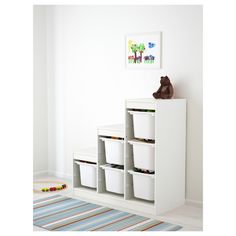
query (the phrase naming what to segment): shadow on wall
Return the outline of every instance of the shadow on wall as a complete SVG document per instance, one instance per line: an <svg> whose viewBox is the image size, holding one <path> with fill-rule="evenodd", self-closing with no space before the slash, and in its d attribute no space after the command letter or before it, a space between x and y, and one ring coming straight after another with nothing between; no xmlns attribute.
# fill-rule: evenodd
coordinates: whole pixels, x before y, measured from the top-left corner
<svg viewBox="0 0 236 236"><path fill-rule="evenodd" d="M178 79L178 81L176 82L173 81L172 83L174 88L174 93L173 98L181 98L185 97L182 95L184 94L183 92L183 88L187 89L186 88L186 83L184 79Z"/></svg>
<svg viewBox="0 0 236 236"><path fill-rule="evenodd" d="M178 78L178 81L173 83L174 87L174 98L181 98L186 97L187 101L187 130L186 161L186 196L190 199L197 196L197 199L202 199L202 187L203 181L202 174L202 167L203 163L202 154L203 151L202 146L202 135L203 131L202 124L203 120L202 105L202 98L195 94L192 94L190 84L186 83L186 78ZM190 185L195 186L192 188L192 192L190 192L191 187ZM198 177L196 180L196 175ZM196 91L192 91L193 93Z"/></svg>

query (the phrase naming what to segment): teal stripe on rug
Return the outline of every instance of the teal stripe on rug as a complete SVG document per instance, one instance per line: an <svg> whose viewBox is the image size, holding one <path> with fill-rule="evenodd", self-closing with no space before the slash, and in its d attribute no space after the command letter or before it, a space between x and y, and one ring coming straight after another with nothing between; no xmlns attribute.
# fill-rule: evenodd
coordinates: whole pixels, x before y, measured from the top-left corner
<svg viewBox="0 0 236 236"><path fill-rule="evenodd" d="M51 215L35 221L35 224L40 225L45 225L51 223L51 222L67 218L68 217L75 215L81 212L88 211L86 210L91 210L97 207L96 205L91 204L88 204L84 205L79 205L73 208L74 209L69 208L69 210L65 211L66 210L60 211L56 214Z"/></svg>
<svg viewBox="0 0 236 236"><path fill-rule="evenodd" d="M109 221L111 221L111 218L121 217L117 215L115 217L111 217L115 214L119 212L120 211L114 210L106 211L109 209L105 208L107 209L104 208L104 212L99 215L99 217L98 218L95 214L93 217L87 218L86 219L81 221L81 220L69 225L62 227L59 229L56 230L59 231L57 230L70 231L84 231L81 229L87 226L87 224L95 222L98 224L96 225L100 225L102 220L105 218L106 218L106 222ZM92 227L88 228L88 226L86 231L92 231ZM125 212L124 212L121 214L129 214Z"/></svg>
<svg viewBox="0 0 236 236"><path fill-rule="evenodd" d="M93 208L88 210L84 212L79 212L75 215L68 217L56 222L50 223L50 224L43 227L47 227L50 230L62 230L66 227L69 231L69 228L79 224L80 225L82 225L87 222L87 220L91 218L92 217L96 217L108 212L112 210L112 209L107 208L103 207L98 207L94 208L93 206Z"/></svg>
<svg viewBox="0 0 236 236"><path fill-rule="evenodd" d="M105 227L100 228L99 230L102 231L116 231L123 230L125 228L134 224L136 224L142 221L144 219L140 216L136 215L130 215L132 216L128 216L128 217L118 221L118 222L111 224L107 223L109 224Z"/></svg>
<svg viewBox="0 0 236 236"><path fill-rule="evenodd" d="M49 211L50 210L46 211L45 210L42 212L43 211L35 213L34 218L35 221L39 220L43 218L47 218L51 216L55 215L72 210L77 207L82 206L89 204L89 203L84 202L80 201L82 202L73 202L67 203L67 207L61 209L61 206L58 211L58 208L54 208Z"/></svg>
<svg viewBox="0 0 236 236"><path fill-rule="evenodd" d="M50 213L54 211L54 212L57 211L61 211L59 210L67 208L69 207L73 205L73 204L77 204L78 202L77 203L76 199L68 199L68 201L64 202L57 203L45 206L40 208L34 209L34 214L35 216L39 216L43 214Z"/></svg>
<svg viewBox="0 0 236 236"><path fill-rule="evenodd" d="M109 208L94 204L60 195L51 196L33 201L33 219L34 225L50 231L122 231L179 231L183 226L172 224L125 212Z"/></svg>
<svg viewBox="0 0 236 236"><path fill-rule="evenodd" d="M82 227L77 227L71 230L86 231L93 231L97 228L106 225L108 220L110 221L108 222L112 222L122 217L124 217L129 213L123 212L122 212L114 210L115 211L109 212L111 213L105 216L100 217L96 220L92 220L90 223L86 224Z"/></svg>

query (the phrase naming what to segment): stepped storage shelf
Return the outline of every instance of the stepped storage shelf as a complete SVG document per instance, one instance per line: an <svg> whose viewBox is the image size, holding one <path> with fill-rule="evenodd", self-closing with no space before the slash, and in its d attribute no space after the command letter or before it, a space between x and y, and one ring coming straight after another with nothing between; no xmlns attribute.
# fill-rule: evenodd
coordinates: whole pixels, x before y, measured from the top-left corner
<svg viewBox="0 0 236 236"><path fill-rule="evenodd" d="M84 150L74 153L73 163L74 167L73 181L74 195L82 199L114 208L148 216L157 216L182 205L185 203L185 169L186 135L186 99L178 99L158 100L150 98L151 99L134 99L126 100L125 107L125 121L124 125L111 125L98 127L97 134L97 148ZM84 184L80 167L88 168L87 173L93 173L88 175L89 181ZM146 171L138 171L138 168ZM96 172L96 178L93 176ZM89 163L82 163L86 161Z"/></svg>

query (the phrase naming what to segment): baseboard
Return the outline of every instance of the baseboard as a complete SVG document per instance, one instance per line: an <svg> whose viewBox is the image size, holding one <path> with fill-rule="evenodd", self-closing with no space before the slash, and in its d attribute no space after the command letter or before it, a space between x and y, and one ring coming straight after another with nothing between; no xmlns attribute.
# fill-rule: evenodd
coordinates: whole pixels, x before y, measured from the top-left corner
<svg viewBox="0 0 236 236"><path fill-rule="evenodd" d="M194 200L186 199L185 204L191 206L198 207L199 208L203 208L203 202L202 201L198 201Z"/></svg>
<svg viewBox="0 0 236 236"><path fill-rule="evenodd" d="M46 170L42 171L39 171L33 172L33 177L37 177L44 176L48 174L48 171Z"/></svg>
<svg viewBox="0 0 236 236"><path fill-rule="evenodd" d="M62 172L58 172L53 170L44 170L46 171L41 171L33 172L33 177L41 177L49 175L54 176L60 178L62 178L68 180L72 180L72 175L67 174Z"/></svg>
<svg viewBox="0 0 236 236"><path fill-rule="evenodd" d="M49 170L48 173L48 175L57 176L55 177L62 178L68 180L72 180L72 174L67 174L65 173L52 170Z"/></svg>

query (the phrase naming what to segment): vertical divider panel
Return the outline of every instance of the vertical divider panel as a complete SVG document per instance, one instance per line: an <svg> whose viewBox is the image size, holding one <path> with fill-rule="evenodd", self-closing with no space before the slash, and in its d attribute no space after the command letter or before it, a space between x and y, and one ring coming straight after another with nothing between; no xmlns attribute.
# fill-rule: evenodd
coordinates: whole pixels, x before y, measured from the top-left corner
<svg viewBox="0 0 236 236"><path fill-rule="evenodd" d="M101 167L99 167L103 164L105 164L105 147L103 141L101 140L99 135L97 135L97 146L98 144L97 150L98 154L97 152L97 192L100 193L101 193L105 191L105 174Z"/></svg>
<svg viewBox="0 0 236 236"><path fill-rule="evenodd" d="M125 199L129 199L133 198L134 194L133 193L133 182L132 177L128 172L128 170L133 169L133 159L132 148L128 141L129 140L133 138L133 122L132 115L129 114L127 110L127 103L125 106L125 156L124 154L125 160L124 159L125 167L124 165L125 172L124 170L125 176Z"/></svg>
<svg viewBox="0 0 236 236"><path fill-rule="evenodd" d="M81 187L80 175L80 171L79 167L75 162L74 157L73 160L73 188L76 188Z"/></svg>
<svg viewBox="0 0 236 236"><path fill-rule="evenodd" d="M125 119L124 126L124 199L128 199L128 195L127 182L127 173L128 175L127 168L127 154L126 156L127 149L127 117L126 102L125 103L125 108L124 121Z"/></svg>
<svg viewBox="0 0 236 236"><path fill-rule="evenodd" d="M158 127L157 121L158 113L158 103L156 103L155 106L155 161L154 159L155 170L154 187L155 188L154 191L154 206L156 214L158 211L157 205L158 197L157 198L158 194L157 195L158 191L157 187L158 177L158 147L158 129L157 131Z"/></svg>
<svg viewBox="0 0 236 236"><path fill-rule="evenodd" d="M127 142L127 131L126 129L127 119L126 115L127 117L126 111L127 113L126 108L126 102L125 100L125 105L124 120L124 198L125 200L128 199L127 196L127 185L126 187L127 179L126 181L127 177L127 163L126 165L127 161L126 158Z"/></svg>

